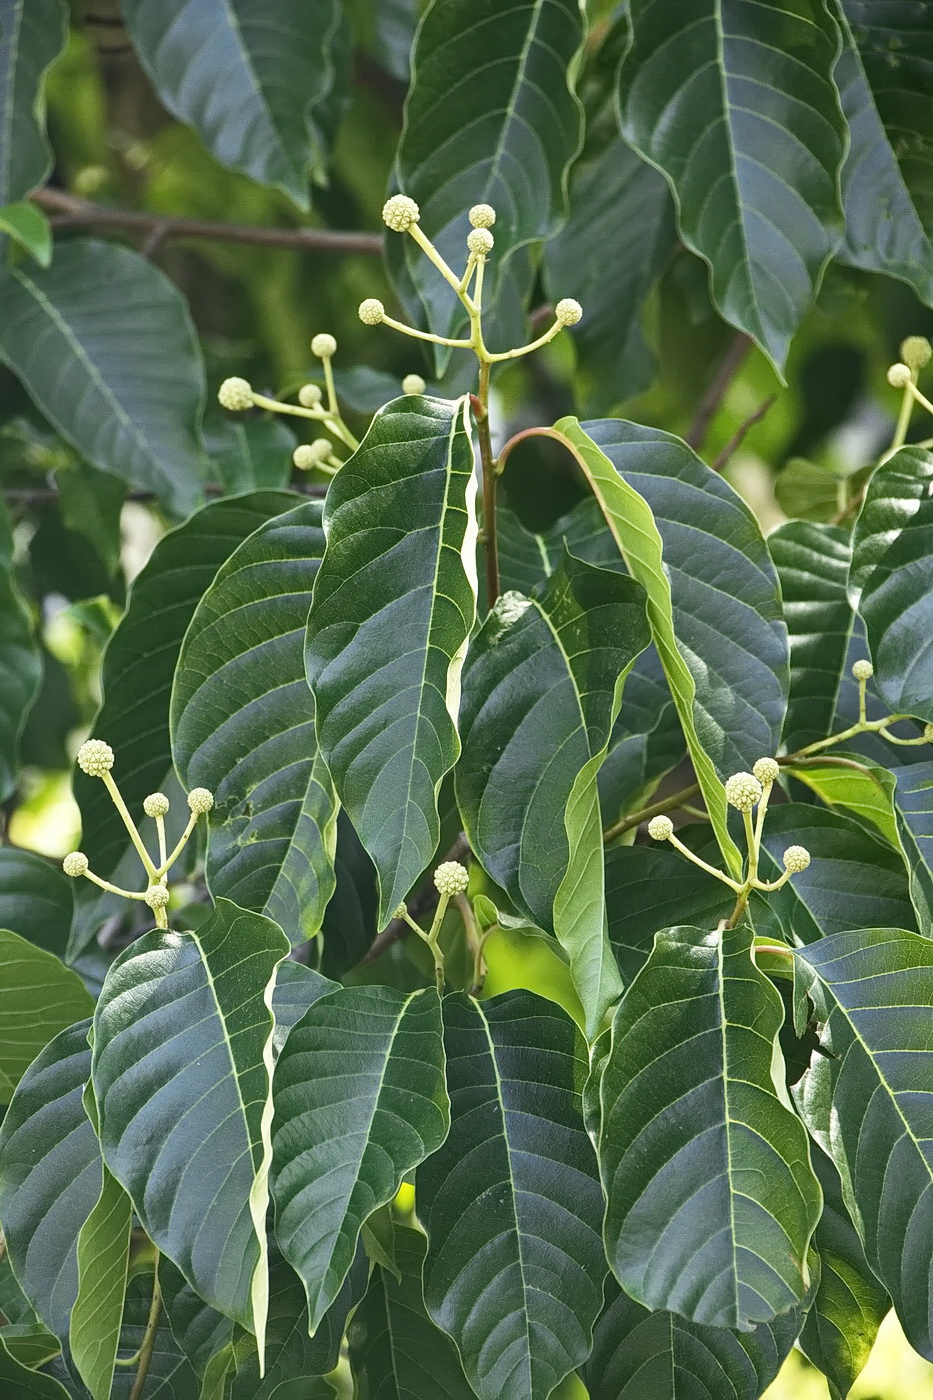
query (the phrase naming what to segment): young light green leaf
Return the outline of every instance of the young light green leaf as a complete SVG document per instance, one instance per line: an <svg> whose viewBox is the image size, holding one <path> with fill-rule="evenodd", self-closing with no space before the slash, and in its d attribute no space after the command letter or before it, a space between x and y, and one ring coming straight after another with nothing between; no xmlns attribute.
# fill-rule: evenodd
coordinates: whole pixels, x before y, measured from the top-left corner
<svg viewBox="0 0 933 1400"><path fill-rule="evenodd" d="M278 1245L305 1285L312 1335L337 1296L356 1255L360 1228L371 1213L393 1198L406 1174L442 1143L449 1127L449 1107L445 1088L440 1005L434 989L405 994L383 986L344 987L318 1000L291 1030L276 1066L274 1086L273 1192Z"/></svg>
<svg viewBox="0 0 933 1400"><path fill-rule="evenodd" d="M899 839L906 861L911 893L920 931L929 937L933 937L933 761L895 768L894 773L894 807Z"/></svg>
<svg viewBox="0 0 933 1400"><path fill-rule="evenodd" d="M808 1125L839 1171L846 1207L859 1233L870 1267L887 1289L911 1345L929 1360L933 1358L933 1270L927 1243L933 1199L933 1094L929 1088L933 1054L928 1033L929 1009L933 1001L933 942L903 929L862 927L823 939L796 954L825 990L826 1006L821 1041L825 1053L814 1055L796 1094Z"/></svg>
<svg viewBox="0 0 933 1400"><path fill-rule="evenodd" d="M69 1339L74 1365L94 1400L109 1400L120 1338L129 1263L132 1220L132 1206L128 1195L102 1162L102 1180L100 1197L81 1229L77 1242L78 1292L71 1318Z"/></svg>
<svg viewBox="0 0 933 1400"><path fill-rule="evenodd" d="M676 198L682 240L709 263L713 298L725 319L754 338L780 371L784 366L789 343L812 300L843 227L837 177L846 149L846 129L831 75L839 50L838 28L821 0L804 0L791 11L777 0L768 0L748 9L729 0L704 0L687 9L676 0L634 0L630 7L631 41L620 71L620 106L623 134L638 152L666 175Z"/></svg>
<svg viewBox="0 0 933 1400"><path fill-rule="evenodd" d="M0 280L0 355L56 430L94 465L142 489L153 491L173 515L184 516L200 503L206 465L198 434L205 390L203 368L186 303L172 283L148 260L122 246L88 240L75 240L63 245L47 270L23 264L3 270Z"/></svg>
<svg viewBox="0 0 933 1400"><path fill-rule="evenodd" d="M384 925L433 857L439 837L437 795L441 780L460 756L455 722L460 700L460 673L475 615L475 478L467 403L407 396L391 402L376 416L362 444L330 486L323 516L328 548L315 580L306 651L307 676L316 700L316 725L320 750L344 807L380 874L380 923Z"/></svg>
<svg viewBox="0 0 933 1400"><path fill-rule="evenodd" d="M0 502L0 801L9 797L16 785L19 768L19 745L22 731L41 684L43 663L32 618L14 576L12 526L5 507Z"/></svg>
<svg viewBox="0 0 933 1400"><path fill-rule="evenodd" d="M73 1400L67 1390L54 1377L37 1372L20 1363L7 1348L0 1331L0 1384L3 1390L4 1400Z"/></svg>
<svg viewBox="0 0 933 1400"><path fill-rule="evenodd" d="M843 759L844 765L814 761L808 764L790 765L784 771L811 789L829 808L840 808L854 816L874 835L880 834L889 843L897 849L899 842L893 806L895 776L882 767L858 756L849 756L839 750L834 750L832 757ZM852 767L842 766L851 762Z"/></svg>
<svg viewBox="0 0 933 1400"><path fill-rule="evenodd" d="M581 1090L587 1067L586 1045L570 1017L559 1006L527 991L510 991L479 1004L458 994L444 999L444 1018L452 1121L447 1143L420 1167L417 1179L418 1215L430 1239L424 1269L424 1300L431 1317L456 1343L466 1376L480 1400L546 1400L557 1384L589 1355L593 1325L599 1311L606 1266L599 1235L603 1207L594 1152L583 1124ZM552 1286L556 1269L560 1272L561 1288Z"/></svg>
<svg viewBox="0 0 933 1400"><path fill-rule="evenodd" d="M308 188L311 169L324 161L323 132L319 124L319 110L330 95L336 79L334 45L343 10L336 0L317 0L310 6L299 0L267 0L259 10L241 0L182 0L168 7L150 5L144 0L124 0L124 16L137 53L167 109L196 128L209 149L224 164L285 192L304 210L309 208Z"/></svg>
<svg viewBox="0 0 933 1400"><path fill-rule="evenodd" d="M43 182L52 164L52 152L46 140L42 91L45 72L64 49L68 32L68 10L63 0L10 0L4 7L2 27L0 31L0 205L22 200Z"/></svg>
<svg viewBox="0 0 933 1400"><path fill-rule="evenodd" d="M642 586L621 574L587 564L565 551L558 568L530 600L513 593L504 593L471 647L464 673L460 723L463 751L455 775L458 802L471 848L493 878L532 922L554 932L570 957L575 986L586 1010L589 1030L594 1033L621 986L606 936L601 817L596 778L622 698L622 686L634 659L650 642Z"/></svg>
<svg viewBox="0 0 933 1400"><path fill-rule="evenodd" d="M154 931L131 945L111 967L94 1018L93 1083L99 1111L101 1146L108 1168L128 1192L141 1223L152 1241L175 1263L204 1300L255 1333L262 1350L268 1295L265 1217L268 1204L273 1019L270 1006L276 966L289 952L282 930L269 920L220 899L211 917L195 932Z"/></svg>
<svg viewBox="0 0 933 1400"><path fill-rule="evenodd" d="M52 257L52 232L47 218L36 205L28 203L13 203L0 206L0 232L8 235L44 269L50 265Z"/></svg>
<svg viewBox="0 0 933 1400"><path fill-rule="evenodd" d="M314 705L304 674L304 637L313 580L324 549L320 502L310 501L264 523L227 560L202 598L187 631L176 668L171 710L173 749L177 768L185 787L204 786L214 793L206 874L211 891L275 920L295 945L318 934L334 885L337 803L330 777L315 740Z"/></svg>
<svg viewBox="0 0 933 1400"><path fill-rule="evenodd" d="M8 1103L17 1083L38 1053L60 1032L93 1013L94 1002L78 975L63 964L57 956L33 945L15 933L0 928L0 985L5 990L0 1005L0 1103Z"/></svg>
<svg viewBox="0 0 933 1400"><path fill-rule="evenodd" d="M802 1303L810 1284L806 1250L820 1213L820 1189L809 1165L806 1135L785 1094L783 1061L776 1041L784 1018L780 995L752 961L752 930L742 926L713 934L689 926L657 933L653 953L623 998L612 1027L612 1042L601 1080L602 1121L597 1150L607 1203L604 1234L609 1261L625 1292L648 1308L674 1311L694 1323L746 1331Z"/></svg>

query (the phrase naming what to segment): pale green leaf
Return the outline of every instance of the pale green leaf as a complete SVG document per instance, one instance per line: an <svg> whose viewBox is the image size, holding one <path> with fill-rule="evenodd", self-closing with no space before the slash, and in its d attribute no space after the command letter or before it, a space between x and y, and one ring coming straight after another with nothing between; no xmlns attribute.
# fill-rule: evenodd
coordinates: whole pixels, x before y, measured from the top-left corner
<svg viewBox="0 0 933 1400"><path fill-rule="evenodd" d="M52 258L52 232L47 218L36 205L29 203L10 203L0 207L0 232L8 235L42 267L48 267Z"/></svg>
<svg viewBox="0 0 933 1400"><path fill-rule="evenodd" d="M102 1162L102 1179L100 1197L81 1229L77 1243L78 1291L71 1317L69 1339L74 1365L95 1400L109 1400L120 1338L130 1255L132 1205L126 1193Z"/></svg>

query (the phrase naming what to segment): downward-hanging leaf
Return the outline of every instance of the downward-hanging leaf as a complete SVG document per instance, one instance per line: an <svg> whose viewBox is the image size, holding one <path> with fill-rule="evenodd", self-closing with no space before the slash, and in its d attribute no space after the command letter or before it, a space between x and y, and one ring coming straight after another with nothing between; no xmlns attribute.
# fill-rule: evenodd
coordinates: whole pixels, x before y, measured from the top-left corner
<svg viewBox="0 0 933 1400"><path fill-rule="evenodd" d="M685 927L658 932L650 959L627 992L617 1012L600 1090L603 1117L597 1149L607 1202L604 1236L610 1265L628 1295L650 1309L669 1309L698 1324L746 1330L800 1305L810 1285L806 1251L820 1212L820 1188L810 1168L805 1130L791 1110L783 1084L784 1068L777 1041L784 1014L779 994L751 958L751 930L744 926L716 933Z"/></svg>
<svg viewBox="0 0 933 1400"><path fill-rule="evenodd" d="M323 133L319 125L320 107L330 95L336 78L334 45L343 10L336 0L267 0L258 8L247 0L182 0L170 6L150 5L144 0L124 0L123 9L134 46L164 105L178 118L193 125L220 162L286 192L303 209L309 208L308 189L311 168L324 161Z"/></svg>
<svg viewBox="0 0 933 1400"><path fill-rule="evenodd" d="M840 48L837 25L821 0L802 0L791 8L772 0L749 7L736 0L702 0L687 8L677 0L634 0L630 7L631 41L620 71L620 105L623 133L634 148L667 176L677 201L680 230L685 244L709 263L713 298L725 319L754 338L780 371L791 339L813 298L843 226L837 176L845 153L846 129L831 75Z"/></svg>
<svg viewBox="0 0 933 1400"><path fill-rule="evenodd" d="M0 206L23 199L42 183L52 163L52 154L45 136L42 89L45 72L64 49L68 30L68 12L63 0L6 0L0 31Z"/></svg>
<svg viewBox="0 0 933 1400"><path fill-rule="evenodd" d="M391 402L377 415L359 450L343 467L329 489L324 514L327 549L315 581L306 652L307 676L316 700L318 741L339 797L380 875L380 923L386 922L435 854L439 835L437 794L442 778L460 755L455 723L460 697L460 673L475 614L476 577L473 455L466 403L406 396Z"/></svg>
<svg viewBox="0 0 933 1400"><path fill-rule="evenodd" d="M735 771L751 768L756 758L776 753L787 699L788 646L777 577L755 519L747 505L683 443L665 433L610 418L581 425L569 417L556 425L571 443L628 571L647 589L649 621L713 825L727 861L738 870L738 854L728 832L722 781Z"/></svg>
<svg viewBox="0 0 933 1400"><path fill-rule="evenodd" d="M94 1019L93 1082L100 1118L101 1145L108 1168L128 1192L141 1223L152 1241L175 1263L204 1300L255 1333L262 1349L268 1297L265 1216L268 1203L273 1019L269 1007L276 965L288 954L288 942L273 922L220 899L211 917L190 934L156 930L131 945L110 969Z"/></svg>
<svg viewBox="0 0 933 1400"><path fill-rule="evenodd" d="M424 1269L424 1298L430 1316L456 1343L467 1378L480 1400L546 1400L556 1385L588 1356L606 1268L599 1233L603 1208L594 1153L583 1124L581 1089L587 1066L586 1046L570 1017L555 1004L527 991L511 991L479 1004L458 994L444 999L444 1014L452 1129L444 1146L424 1163L417 1176L418 1215L430 1239Z"/></svg>
<svg viewBox="0 0 933 1400"><path fill-rule="evenodd" d="M64 965L57 956L33 945L13 932L0 928L0 987L4 988L0 1002L0 1103L8 1103L17 1083L38 1053L59 1033L93 1013L94 1002L78 975Z"/></svg>
<svg viewBox="0 0 933 1400"><path fill-rule="evenodd" d="M23 383L36 405L63 437L95 466L145 490L152 490L174 516L184 516L201 501L205 462L200 445L199 424L205 390L203 368L187 306L180 293L151 262L125 247L89 240L73 240L59 248L51 267L43 269L27 263L4 269L0 281L0 357Z"/></svg>
<svg viewBox="0 0 933 1400"><path fill-rule="evenodd" d="M513 593L504 593L471 647L464 673L460 723L463 751L455 775L458 802L471 848L491 876L533 923L554 932L570 957L575 984L593 1033L621 987L606 935L601 816L596 778L622 697L622 684L635 658L649 643L643 589L629 577L584 563L566 552L558 568L530 600Z"/></svg>
<svg viewBox="0 0 933 1400"><path fill-rule="evenodd" d="M75 1367L95 1400L109 1400L121 1330L130 1254L132 1206L126 1193L102 1162L102 1180L100 1197L82 1228L77 1243L79 1287L71 1319L69 1340Z"/></svg>
<svg viewBox="0 0 933 1400"><path fill-rule="evenodd" d="M4 1400L72 1400L68 1392L54 1377L33 1371L14 1358L4 1343L2 1332L0 1332L0 1382L3 1388Z"/></svg>
<svg viewBox="0 0 933 1400"><path fill-rule="evenodd" d="M556 234L566 210L566 171L581 142L581 109L571 87L583 38L583 15L576 0L434 0L418 31L397 166L399 187L420 204L422 228L454 268L465 265L468 207L481 201L493 205L497 214L488 301L493 306L504 267L519 247ZM403 255L408 276L424 307L431 330L448 335L463 317L461 304L407 235Z"/></svg>
<svg viewBox="0 0 933 1400"><path fill-rule="evenodd" d="M928 626L933 600L933 572L928 565L933 548L933 455L919 447L901 448L872 475L854 531L849 597L864 619L879 692L892 712L910 714L928 722L933 721L933 634Z"/></svg>
<svg viewBox="0 0 933 1400"><path fill-rule="evenodd" d="M173 752L185 787L204 786L214 793L206 876L212 893L274 919L296 945L317 935L333 890L337 805L330 778L315 739L314 704L304 676L304 638L312 585L324 547L320 502L307 502L265 523L245 540L221 568L196 609L179 656L172 698Z"/></svg>
<svg viewBox="0 0 933 1400"><path fill-rule="evenodd" d="M911 1345L929 1360L933 1358L933 1269L927 1242L933 1223L933 1093L930 1089L933 1055L929 1034L929 1009L933 1001L933 942L903 929L862 927L821 940L797 953L825 987L827 1020L821 1038L825 1054L815 1054L797 1093L808 1126L831 1157L840 1175L846 1206L859 1233L871 1268L887 1289Z"/></svg>
<svg viewBox="0 0 933 1400"><path fill-rule="evenodd" d="M406 994L384 986L343 987L317 1001L291 1031L276 1066L274 1087L273 1190L276 1238L284 1256L300 1275L307 1293L312 1335L340 1290L356 1255L360 1229L370 1214L395 1196L405 1175L443 1142L449 1125L439 1000L434 989Z"/></svg>
<svg viewBox="0 0 933 1400"><path fill-rule="evenodd" d="M42 658L32 618L14 577L12 526L4 506L0 502L0 800L8 798L17 786L19 743L23 728L40 686L43 670Z"/></svg>
<svg viewBox="0 0 933 1400"><path fill-rule="evenodd" d="M0 850L0 927L11 929L34 945L62 957L65 953L72 919L74 882L65 875L59 865L33 852L3 846Z"/></svg>
<svg viewBox="0 0 933 1400"><path fill-rule="evenodd" d="M905 855L911 894L921 933L933 938L933 763L926 762L894 769L894 807L900 843Z"/></svg>

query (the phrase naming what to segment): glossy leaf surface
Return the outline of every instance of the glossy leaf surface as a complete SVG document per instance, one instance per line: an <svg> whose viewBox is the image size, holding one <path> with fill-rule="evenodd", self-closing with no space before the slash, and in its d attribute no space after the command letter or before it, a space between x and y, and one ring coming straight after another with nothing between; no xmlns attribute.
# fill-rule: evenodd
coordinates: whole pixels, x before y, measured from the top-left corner
<svg viewBox="0 0 933 1400"><path fill-rule="evenodd" d="M55 955L33 945L13 932L0 928L0 985L5 989L0 1004L0 1103L8 1103L13 1090L36 1055L57 1035L93 1012L94 1003L77 974L63 964Z"/></svg>
<svg viewBox="0 0 933 1400"><path fill-rule="evenodd" d="M126 1193L102 1162L102 1179L100 1196L79 1234L77 1248L79 1286L70 1324L69 1341L75 1367L95 1400L109 1400L121 1330L130 1254L132 1206Z"/></svg>
<svg viewBox="0 0 933 1400"><path fill-rule="evenodd" d="M0 34L0 206L20 200L42 183L51 165L52 157L45 135L41 96L45 71L59 55L66 42L68 14L63 0L10 0L4 7L3 24Z"/></svg>

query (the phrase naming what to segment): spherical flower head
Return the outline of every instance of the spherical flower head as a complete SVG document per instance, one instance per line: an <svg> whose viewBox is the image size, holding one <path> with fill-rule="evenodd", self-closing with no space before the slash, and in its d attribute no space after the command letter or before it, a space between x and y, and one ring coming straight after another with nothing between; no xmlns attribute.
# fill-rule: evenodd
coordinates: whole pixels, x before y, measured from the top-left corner
<svg viewBox="0 0 933 1400"><path fill-rule="evenodd" d="M321 359L326 359L334 356L337 349L337 342L334 336L328 333L318 333L312 338L310 347L313 355Z"/></svg>
<svg viewBox="0 0 933 1400"><path fill-rule="evenodd" d="M209 790L203 787L195 787L188 793L187 800L189 808L196 816L209 812L214 804L214 796Z"/></svg>
<svg viewBox="0 0 933 1400"><path fill-rule="evenodd" d="M860 659L853 664L852 669L852 674L855 679L860 682L867 682L874 674L874 669L872 663L866 659Z"/></svg>
<svg viewBox="0 0 933 1400"><path fill-rule="evenodd" d="M434 884L440 895L450 898L465 893L468 887L469 881L468 871L461 863L454 861L447 861L438 866L434 873Z"/></svg>
<svg viewBox="0 0 933 1400"><path fill-rule="evenodd" d="M317 406L322 401L322 392L319 386L313 383L306 383L299 388L298 395L298 401L301 406L307 408L312 408Z"/></svg>
<svg viewBox="0 0 933 1400"><path fill-rule="evenodd" d="M153 910L167 907L170 896L167 887L163 884L155 884L149 886L145 893L144 898L146 904Z"/></svg>
<svg viewBox="0 0 933 1400"><path fill-rule="evenodd" d="M909 336L902 341L900 347L901 360L910 368L917 371L924 368L933 357L933 347L927 338L922 336Z"/></svg>
<svg viewBox="0 0 933 1400"><path fill-rule="evenodd" d="M293 452L292 459L296 468L303 471L311 470L320 465L329 458L332 452L332 443L327 439L319 438L308 444L300 444Z"/></svg>
<svg viewBox="0 0 933 1400"><path fill-rule="evenodd" d="M562 298L555 307L555 317L561 326L571 326L580 322L584 313L579 302L571 298Z"/></svg>
<svg viewBox="0 0 933 1400"><path fill-rule="evenodd" d="M398 232L404 232L420 220L420 209L416 202L408 196L398 194L389 198L384 205L382 215L384 223L392 230Z"/></svg>
<svg viewBox="0 0 933 1400"><path fill-rule="evenodd" d="M474 228L467 238L467 246L470 253L475 256L486 256L491 252L494 245L493 235L485 228Z"/></svg>
<svg viewBox="0 0 933 1400"><path fill-rule="evenodd" d="M379 325L385 319L385 310L383 302L376 298L366 298L359 304L358 315L361 322L366 325L373 326Z"/></svg>
<svg viewBox="0 0 933 1400"><path fill-rule="evenodd" d="M103 741L94 739L87 741L80 746L76 756L77 763L81 770L89 776L101 778L114 767L114 753L110 745Z"/></svg>
<svg viewBox="0 0 933 1400"><path fill-rule="evenodd" d="M405 376L402 382L403 393L407 395L421 395L425 393L426 389L426 381L418 374L412 373Z"/></svg>
<svg viewBox="0 0 933 1400"><path fill-rule="evenodd" d="M761 783L762 787L773 784L778 778L780 771L778 763L772 758L760 758L753 766L753 776Z"/></svg>
<svg viewBox="0 0 933 1400"><path fill-rule="evenodd" d="M149 795L144 799L143 806L144 813L149 817L153 818L164 817L169 809L169 798L160 791Z"/></svg>
<svg viewBox="0 0 933 1400"><path fill-rule="evenodd" d="M792 845L786 849L783 855L784 869L792 874L799 873L807 869L811 861L811 856L807 849L799 845Z"/></svg>
<svg viewBox="0 0 933 1400"><path fill-rule="evenodd" d="M912 380L911 368L906 363L896 363L891 365L887 371L887 380L890 385L895 388L905 388Z"/></svg>
<svg viewBox="0 0 933 1400"><path fill-rule="evenodd" d="M651 838L658 841L665 841L669 839L673 833L673 823L670 818L664 815L655 816L649 823L648 828L648 833Z"/></svg>
<svg viewBox="0 0 933 1400"><path fill-rule="evenodd" d="M222 407L233 412L245 411L253 406L252 390L248 381L240 377L231 377L224 380L218 392L218 400Z"/></svg>
<svg viewBox="0 0 933 1400"><path fill-rule="evenodd" d="M471 207L468 216L471 226L475 229L488 229L494 225L496 220L496 212L492 206L486 203L480 203Z"/></svg>
<svg viewBox="0 0 933 1400"><path fill-rule="evenodd" d="M79 878L86 874L89 867L88 857L82 852L76 851L68 854L63 861L63 869L65 874L72 878Z"/></svg>
<svg viewBox="0 0 933 1400"><path fill-rule="evenodd" d="M762 786L758 778L747 772L739 772L728 779L725 784L725 795L728 803L738 810L744 812L751 811L761 798L762 794Z"/></svg>

